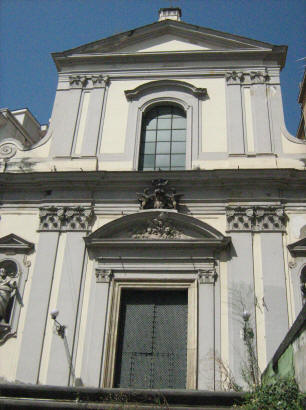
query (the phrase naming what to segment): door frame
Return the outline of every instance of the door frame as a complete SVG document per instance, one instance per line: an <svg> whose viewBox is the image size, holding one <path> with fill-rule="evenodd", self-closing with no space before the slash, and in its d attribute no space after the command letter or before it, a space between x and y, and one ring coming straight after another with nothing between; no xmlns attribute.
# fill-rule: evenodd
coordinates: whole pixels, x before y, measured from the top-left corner
<svg viewBox="0 0 306 410"><path fill-rule="evenodd" d="M187 340L187 362L186 389L196 389L197 379L197 291L198 281L194 278L174 280L139 280L113 279L111 287L111 295L109 303L107 326L107 337L104 355L105 359L104 366L104 371L102 385L103 388L112 388L114 383L115 365L117 347L118 329L122 289L141 289L148 290L167 289L171 290L186 289L188 292L188 309Z"/></svg>

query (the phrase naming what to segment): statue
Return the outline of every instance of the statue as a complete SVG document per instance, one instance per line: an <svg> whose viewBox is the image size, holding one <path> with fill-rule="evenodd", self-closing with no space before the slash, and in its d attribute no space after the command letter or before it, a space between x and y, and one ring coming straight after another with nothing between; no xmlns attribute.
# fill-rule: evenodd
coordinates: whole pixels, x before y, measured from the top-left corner
<svg viewBox="0 0 306 410"><path fill-rule="evenodd" d="M173 209L177 210L179 206L179 200L184 195L180 194L176 194L176 190L168 185L168 180L161 179L157 179L152 181L152 187L146 188L143 193L137 193L137 198L140 205L140 209Z"/></svg>
<svg viewBox="0 0 306 410"><path fill-rule="evenodd" d="M7 274L5 269L4 268L0 268L0 321L5 320L7 315L7 311L10 300L16 294L17 286L16 279L13 278Z"/></svg>

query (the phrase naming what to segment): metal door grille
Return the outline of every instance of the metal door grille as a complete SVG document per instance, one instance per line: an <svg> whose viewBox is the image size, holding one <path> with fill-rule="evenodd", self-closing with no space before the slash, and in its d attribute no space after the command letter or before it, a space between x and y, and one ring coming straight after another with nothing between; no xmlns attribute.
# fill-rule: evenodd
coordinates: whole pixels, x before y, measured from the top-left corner
<svg viewBox="0 0 306 410"><path fill-rule="evenodd" d="M188 306L186 290L156 290L152 291L142 290L122 290L121 302L118 332L118 341L115 374L115 387L142 388L186 388L187 341L187 312Z"/></svg>

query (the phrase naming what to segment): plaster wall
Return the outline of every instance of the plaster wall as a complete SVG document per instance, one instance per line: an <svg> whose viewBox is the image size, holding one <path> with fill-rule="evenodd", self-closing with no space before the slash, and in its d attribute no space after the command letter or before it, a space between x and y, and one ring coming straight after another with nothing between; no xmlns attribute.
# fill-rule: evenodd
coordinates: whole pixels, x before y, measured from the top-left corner
<svg viewBox="0 0 306 410"><path fill-rule="evenodd" d="M163 35L153 39L146 40L141 42L141 44L137 44L121 48L119 52L166 52L181 51L202 50L206 50L210 48L202 44L198 44L192 43L187 40L180 39L176 36L171 35Z"/></svg>

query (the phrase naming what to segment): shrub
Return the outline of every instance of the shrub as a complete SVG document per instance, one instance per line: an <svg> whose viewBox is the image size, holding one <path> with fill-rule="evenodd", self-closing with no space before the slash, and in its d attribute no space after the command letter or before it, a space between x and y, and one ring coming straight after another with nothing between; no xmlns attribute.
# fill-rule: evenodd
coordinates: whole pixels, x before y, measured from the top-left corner
<svg viewBox="0 0 306 410"><path fill-rule="evenodd" d="M306 403L306 395L300 393L296 381L292 378L280 378L270 383L264 383L254 389L254 391L246 396L246 401L240 408L244 410L303 410Z"/></svg>

